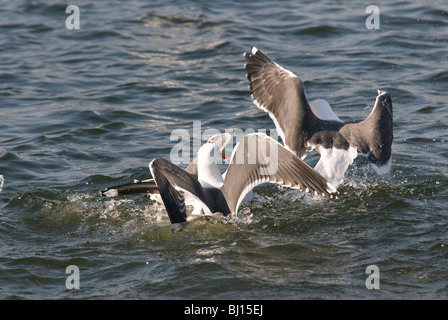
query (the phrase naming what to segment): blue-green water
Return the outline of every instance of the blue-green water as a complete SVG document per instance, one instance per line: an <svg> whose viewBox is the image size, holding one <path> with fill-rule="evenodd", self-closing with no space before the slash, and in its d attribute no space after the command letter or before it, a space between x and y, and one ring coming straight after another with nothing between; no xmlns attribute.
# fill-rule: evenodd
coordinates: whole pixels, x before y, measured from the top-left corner
<svg viewBox="0 0 448 320"><path fill-rule="evenodd" d="M0 299L448 299L448 118L447 99L448 77L448 5L443 1L360 2L344 1L166 1L76 1L80 11L80 29L66 29L66 3L55 1L0 1L0 173L5 179L0 195ZM237 218L203 217L192 221L183 232L172 233L164 209L145 195L103 199L99 192L109 186L149 178L148 162L157 157L168 157L177 140L170 139L172 130L184 129L193 134L193 121L200 121L201 130L252 129L273 129L271 118L253 105L245 76L243 52L254 45L284 67L303 78L309 99L326 98L343 121L360 121L370 113L378 88L390 92L394 106L394 141L391 173L378 177L363 159L357 159L348 172L338 200L319 200L270 186L257 187L254 202L243 205ZM367 29L365 9L369 3L378 5L380 29ZM368 289L366 267L375 264L380 272L379 289ZM79 267L80 289L67 289L68 265ZM306 159L311 165L317 158L313 156Z"/></svg>

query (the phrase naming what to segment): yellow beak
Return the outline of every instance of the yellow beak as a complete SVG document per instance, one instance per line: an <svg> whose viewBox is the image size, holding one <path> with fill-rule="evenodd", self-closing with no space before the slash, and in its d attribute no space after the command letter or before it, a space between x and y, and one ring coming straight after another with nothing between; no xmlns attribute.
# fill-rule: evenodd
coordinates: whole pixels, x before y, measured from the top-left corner
<svg viewBox="0 0 448 320"><path fill-rule="evenodd" d="M227 156L225 152L221 152L219 156L221 156L219 157L225 161L229 160L228 159Z"/></svg>

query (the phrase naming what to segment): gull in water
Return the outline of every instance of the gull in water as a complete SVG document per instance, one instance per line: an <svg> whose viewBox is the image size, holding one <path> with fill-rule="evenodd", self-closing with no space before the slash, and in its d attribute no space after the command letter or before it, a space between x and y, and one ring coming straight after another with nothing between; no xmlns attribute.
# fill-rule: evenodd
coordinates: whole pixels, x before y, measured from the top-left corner
<svg viewBox="0 0 448 320"><path fill-rule="evenodd" d="M206 143L198 150L197 176L180 168L164 158L154 159L149 165L150 170L168 214L173 229L181 228L187 221L187 215L185 197L188 196L194 198L194 211L208 214L221 213L226 216L230 214L236 215L239 205L249 191L258 185L265 183L273 183L281 186L325 196L332 197L337 193L336 189L322 176L292 152L267 135L259 133L247 135L235 146L226 172L222 175L217 165L218 157L221 153L218 145L214 143Z"/></svg>
<svg viewBox="0 0 448 320"><path fill-rule="evenodd" d="M151 194L151 199L156 201L161 202L159 195L159 191L153 178L142 181L136 180L132 183L123 184L107 188L106 190L102 191L102 196L113 197L134 194L147 193ZM228 133L223 133L221 134L217 134L208 139L207 143L213 143L217 145L220 151L224 152L223 151L226 146L230 141L232 136ZM185 170L197 178L198 174L198 167L197 165L198 159L196 156L188 165Z"/></svg>

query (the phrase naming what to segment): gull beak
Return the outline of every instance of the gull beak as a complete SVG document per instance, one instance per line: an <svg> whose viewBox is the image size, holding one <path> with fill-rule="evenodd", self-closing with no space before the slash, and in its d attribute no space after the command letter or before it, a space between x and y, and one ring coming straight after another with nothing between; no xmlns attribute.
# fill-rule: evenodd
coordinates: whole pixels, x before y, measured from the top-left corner
<svg viewBox="0 0 448 320"><path fill-rule="evenodd" d="M225 152L221 152L219 155L219 156L222 160L227 161L228 159L228 158Z"/></svg>

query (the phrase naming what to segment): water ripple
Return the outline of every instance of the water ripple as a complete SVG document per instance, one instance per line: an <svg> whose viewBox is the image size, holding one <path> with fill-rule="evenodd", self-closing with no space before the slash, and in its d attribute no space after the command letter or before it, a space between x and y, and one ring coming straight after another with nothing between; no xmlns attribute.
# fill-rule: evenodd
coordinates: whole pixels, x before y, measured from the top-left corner
<svg viewBox="0 0 448 320"><path fill-rule="evenodd" d="M265 1L204 3L196 1L136 1L80 4L81 30L65 29L66 6L56 1L18 3L11 1L3 4L3 18L0 22L0 117L3 121L0 131L0 174L5 179L0 191L0 296L7 299L50 298L203 299L354 299L446 298L446 216L448 181L446 132L448 121L446 110L446 70L447 8L443 1L380 3L381 29L367 30L365 6L362 2L290 1L275 4ZM176 141L169 141L173 129L185 129L193 135L193 121L201 120L201 129L273 129L272 119L253 105L245 76L243 52L254 45L303 79L310 99L326 98L344 121L360 121L372 110L377 88L391 92L394 105L394 138L392 171L386 176L376 176L365 159L357 159L348 172L337 201L323 200L271 186L257 187L254 201L243 205L237 217L202 217L192 220L182 232L171 233L165 208L144 195L115 199L102 198L99 192L109 186L149 178L148 164L154 157L167 157ZM65 289L65 268L72 263L80 267L82 291ZM381 270L381 290L366 290L365 267L376 264Z"/></svg>

